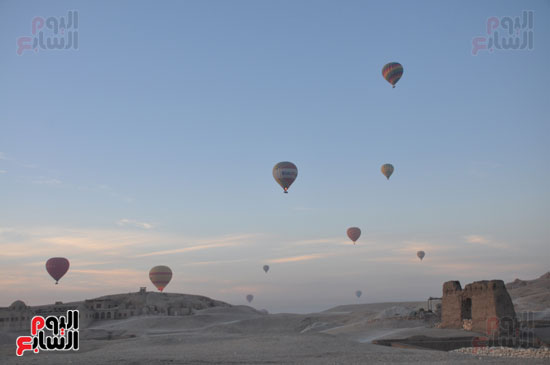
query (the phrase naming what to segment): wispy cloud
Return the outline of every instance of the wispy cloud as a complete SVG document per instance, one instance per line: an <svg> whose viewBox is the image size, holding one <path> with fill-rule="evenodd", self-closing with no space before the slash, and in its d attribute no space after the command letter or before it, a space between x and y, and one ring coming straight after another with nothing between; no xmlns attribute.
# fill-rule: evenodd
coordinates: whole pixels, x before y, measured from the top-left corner
<svg viewBox="0 0 550 365"><path fill-rule="evenodd" d="M55 246L64 247L68 249L72 249L79 252L103 252L104 255L116 255L120 254L120 249L124 247L133 246L138 242L136 236L133 240L130 235L120 235L97 232L93 232L93 235L85 236L81 236L76 234L72 234L59 236L52 236L39 239L44 243L48 243Z"/></svg>
<svg viewBox="0 0 550 365"><path fill-rule="evenodd" d="M243 285L241 286L234 286L226 288L221 289L220 292L223 293L240 293L244 294L255 293L255 294L263 291L263 287L259 285Z"/></svg>
<svg viewBox="0 0 550 365"><path fill-rule="evenodd" d="M0 244L2 257L47 257L53 253L62 251L66 255L78 256L93 253L98 253L102 256L108 255L113 256L120 255L127 252L129 247L137 247L144 243L149 243L164 238L142 232L90 229L69 229L49 227L44 227L21 229L23 228L0 228Z"/></svg>
<svg viewBox="0 0 550 365"><path fill-rule="evenodd" d="M118 263L119 262L113 260L107 261L109 260L97 261L85 261L77 259L72 259L70 260L72 268L73 267L77 267L98 266L114 264ZM43 267L45 263L43 262L45 261L33 261L35 262L30 262L23 264L23 266L36 267Z"/></svg>
<svg viewBox="0 0 550 365"><path fill-rule="evenodd" d="M118 226L130 226L145 229L151 229L155 227L155 225L151 223L146 222L142 222L135 220L123 218L116 222Z"/></svg>
<svg viewBox="0 0 550 365"><path fill-rule="evenodd" d="M223 242L225 243L204 244L175 249L158 251L142 254L136 255L133 257L144 257L165 255L169 255L178 253L182 253L209 249L227 247L233 247L242 246L245 244L242 242Z"/></svg>
<svg viewBox="0 0 550 365"><path fill-rule="evenodd" d="M139 270L123 269L107 269L103 270L97 269L71 269L71 273L75 273L96 276L107 276L110 278L116 277L117 278L125 277L126 278L133 278L137 276L143 276L144 272Z"/></svg>
<svg viewBox="0 0 550 365"><path fill-rule="evenodd" d="M469 235L464 237L465 239L468 243L479 244L487 244L491 241L489 239L481 235Z"/></svg>
<svg viewBox="0 0 550 365"><path fill-rule="evenodd" d="M443 244L437 244L429 242L424 240L420 241L414 240L407 240L403 242L401 247L392 248L392 252L402 254L408 256L412 255L416 257L416 253L420 250L432 253L452 250L454 248L451 246L447 246Z"/></svg>
<svg viewBox="0 0 550 365"><path fill-rule="evenodd" d="M304 255L287 257L267 260L268 263L283 263L296 262L312 260L324 258L328 256L328 254L310 254L308 255Z"/></svg>
<svg viewBox="0 0 550 365"><path fill-rule="evenodd" d="M0 170L0 174L4 174L8 172L5 170Z"/></svg>
<svg viewBox="0 0 550 365"><path fill-rule="evenodd" d="M6 153L0 152L0 160L6 160L8 159L5 154Z"/></svg>
<svg viewBox="0 0 550 365"><path fill-rule="evenodd" d="M331 243L340 243L342 240L338 238L319 238L321 239L316 239L302 240L291 242L290 245L302 246L305 245L313 245Z"/></svg>
<svg viewBox="0 0 550 365"><path fill-rule="evenodd" d="M472 235L468 235L463 238L469 243L477 245L500 249L510 249L510 246L508 244L501 242L497 242L490 238L482 235L474 234Z"/></svg>
<svg viewBox="0 0 550 365"><path fill-rule="evenodd" d="M41 177L33 181L34 184L45 185L61 185L62 183L59 179L51 178L47 178Z"/></svg>
<svg viewBox="0 0 550 365"><path fill-rule="evenodd" d="M186 267L191 266L198 266L213 265L232 264L245 262L249 260L241 259L238 259L234 260L227 260L207 261L202 261L190 262L184 263Z"/></svg>

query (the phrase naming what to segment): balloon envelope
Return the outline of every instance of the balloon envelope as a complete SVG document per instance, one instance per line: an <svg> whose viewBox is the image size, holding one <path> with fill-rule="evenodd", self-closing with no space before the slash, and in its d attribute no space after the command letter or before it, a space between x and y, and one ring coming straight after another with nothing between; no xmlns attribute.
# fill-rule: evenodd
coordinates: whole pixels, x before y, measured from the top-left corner
<svg viewBox="0 0 550 365"><path fill-rule="evenodd" d="M383 77L391 84L394 89L395 85L403 75L403 66L400 64L396 62L390 62L383 67L382 72Z"/></svg>
<svg viewBox="0 0 550 365"><path fill-rule="evenodd" d="M425 252L423 251L418 251L417 253L417 257L420 258L421 261L424 257L425 255Z"/></svg>
<svg viewBox="0 0 550 365"><path fill-rule="evenodd" d="M390 177L394 171L394 168L392 164L387 163L387 164L382 165L381 170L381 171L385 177L389 180Z"/></svg>
<svg viewBox="0 0 550 365"><path fill-rule="evenodd" d="M357 298L360 298L362 294L362 291L358 290L355 294L356 294Z"/></svg>
<svg viewBox="0 0 550 365"><path fill-rule="evenodd" d="M355 243L357 241L361 234L361 230L357 227L351 227L347 229L347 234L350 239Z"/></svg>
<svg viewBox="0 0 550 365"><path fill-rule="evenodd" d="M273 169L273 176L279 185L283 188L285 193L287 193L290 186L295 180L298 174L297 167L293 163L284 161L286 162L280 162L275 165Z"/></svg>
<svg viewBox="0 0 550 365"><path fill-rule="evenodd" d="M161 293L170 281L172 277L172 272L170 268L161 264L160 266L156 266L151 269L149 273L149 277L151 281L157 288Z"/></svg>
<svg viewBox="0 0 550 365"><path fill-rule="evenodd" d="M264 265L263 268L263 270L267 273L269 271L270 267L268 265Z"/></svg>
<svg viewBox="0 0 550 365"><path fill-rule="evenodd" d="M254 297L254 296L250 294L246 296L246 300L250 303L251 303Z"/></svg>
<svg viewBox="0 0 550 365"><path fill-rule="evenodd" d="M69 261L65 258L59 257L55 257L49 259L46 263L46 270L55 281L56 279L56 285L59 280L63 277L68 270L70 265Z"/></svg>

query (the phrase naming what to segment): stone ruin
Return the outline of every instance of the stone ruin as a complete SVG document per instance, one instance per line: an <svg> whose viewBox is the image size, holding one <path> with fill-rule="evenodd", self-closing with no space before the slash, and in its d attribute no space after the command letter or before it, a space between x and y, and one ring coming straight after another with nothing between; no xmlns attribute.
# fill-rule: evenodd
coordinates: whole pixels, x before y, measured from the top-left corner
<svg viewBox="0 0 550 365"><path fill-rule="evenodd" d="M215 307L231 307L229 304L202 296L185 294L147 292L145 287L141 287L139 292L109 295L98 298L69 303L56 302L54 305L28 306L19 299L6 308L0 307L0 330L16 331L21 330L28 330L32 319L35 315L48 316L64 316L68 310L79 310L79 324L83 329L95 321L110 320L122 320L137 316L146 315L179 316L191 315L197 310Z"/></svg>
<svg viewBox="0 0 550 365"><path fill-rule="evenodd" d="M494 280L488 281L478 281L467 285L462 289L459 281L448 281L443 284L442 311L441 323L440 328L451 328L464 329L482 333L489 335L499 335L507 327L512 328L516 322L516 316L513 304L510 296L502 280ZM508 323L508 326L503 326L503 323Z"/></svg>

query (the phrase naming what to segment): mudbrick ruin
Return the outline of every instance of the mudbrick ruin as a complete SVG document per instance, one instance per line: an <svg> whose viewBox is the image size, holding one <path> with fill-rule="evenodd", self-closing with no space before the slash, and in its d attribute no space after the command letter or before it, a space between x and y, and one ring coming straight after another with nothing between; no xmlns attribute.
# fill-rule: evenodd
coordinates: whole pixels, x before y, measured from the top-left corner
<svg viewBox="0 0 550 365"><path fill-rule="evenodd" d="M500 335L507 328L514 328L516 321L516 316L513 304L510 296L502 280L494 280L488 281L478 281L467 285L462 289L459 281L448 281L443 284L442 311L441 328L461 328L490 335Z"/></svg>

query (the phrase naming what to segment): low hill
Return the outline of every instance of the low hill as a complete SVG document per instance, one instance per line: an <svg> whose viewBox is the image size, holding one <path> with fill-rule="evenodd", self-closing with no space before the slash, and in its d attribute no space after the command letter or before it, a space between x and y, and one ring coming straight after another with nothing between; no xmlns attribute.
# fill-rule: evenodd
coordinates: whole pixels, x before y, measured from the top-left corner
<svg viewBox="0 0 550 365"><path fill-rule="evenodd" d="M550 272L548 272L536 279L530 280L524 280L516 279L512 282L506 284L506 287L513 301L516 311L516 312L531 311L550 311Z"/></svg>

